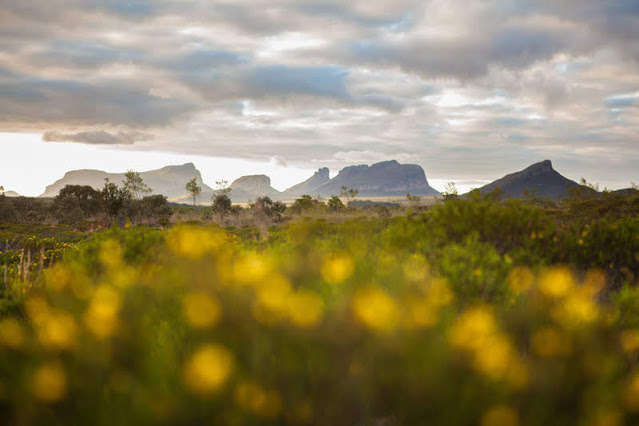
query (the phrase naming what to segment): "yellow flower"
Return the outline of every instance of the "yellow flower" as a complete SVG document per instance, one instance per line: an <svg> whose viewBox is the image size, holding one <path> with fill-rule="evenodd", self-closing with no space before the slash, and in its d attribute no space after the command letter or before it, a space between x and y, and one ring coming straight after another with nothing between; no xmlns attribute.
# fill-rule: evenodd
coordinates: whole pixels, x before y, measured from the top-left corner
<svg viewBox="0 0 639 426"><path fill-rule="evenodd" d="M516 411L510 407L504 405L500 405L492 408L483 415L481 421L481 426L517 426L519 422L519 419Z"/></svg>
<svg viewBox="0 0 639 426"><path fill-rule="evenodd" d="M526 291L531 288L534 282L534 277L532 273L529 268L523 267L515 267L510 273L507 279L510 287L516 294L520 294Z"/></svg>
<svg viewBox="0 0 639 426"><path fill-rule="evenodd" d="M564 267L560 267L551 269L543 274L539 282L539 290L545 295L552 298L562 298L569 294L575 285L572 275L568 269Z"/></svg>
<svg viewBox="0 0 639 426"><path fill-rule="evenodd" d="M533 352L540 357L553 357L568 354L570 347L566 337L559 329L552 327L547 327L539 330L532 336L531 344Z"/></svg>
<svg viewBox="0 0 639 426"><path fill-rule="evenodd" d="M622 347L625 352L633 352L639 349L639 330L630 329L628 330L624 330L621 335L621 341Z"/></svg>
<svg viewBox="0 0 639 426"><path fill-rule="evenodd" d="M235 390L234 397L238 406L245 410L250 411L260 416L268 418L274 418L278 416L282 410L282 403L280 395L274 391L267 391L257 384L252 382L245 382L238 385Z"/></svg>
<svg viewBox="0 0 639 426"><path fill-rule="evenodd" d="M101 286L95 292L84 318L88 329L95 335L100 338L106 338L112 336L118 327L118 318L121 302L119 293L112 288L105 286Z"/></svg>
<svg viewBox="0 0 639 426"><path fill-rule="evenodd" d="M339 284L351 277L354 271L354 264L351 258L345 254L340 254L331 256L325 259L322 265L321 272L323 280L330 284Z"/></svg>
<svg viewBox="0 0 639 426"><path fill-rule="evenodd" d="M371 329L378 331L388 332L394 329L397 323L399 310L394 300L384 291L376 287L369 287L358 290L354 295L352 305L355 316L358 320Z"/></svg>
<svg viewBox="0 0 639 426"><path fill-rule="evenodd" d="M199 259L208 253L217 251L226 243L227 239L225 232L214 230L209 230L193 227L182 226L172 229L167 237L167 244L170 250L178 256L194 260Z"/></svg>
<svg viewBox="0 0 639 426"><path fill-rule="evenodd" d="M37 335L40 342L46 347L61 350L71 348L75 343L75 339L77 332L77 326L72 316L66 312L58 311L50 311L36 324L37 328Z"/></svg>
<svg viewBox="0 0 639 426"><path fill-rule="evenodd" d="M66 376L63 367L58 363L52 362L43 365L35 370L32 380L33 394L39 399L44 402L50 403L58 401L65 397L67 389Z"/></svg>
<svg viewBox="0 0 639 426"><path fill-rule="evenodd" d="M210 295L199 293L192 293L187 295L186 295L183 301L183 308L185 316L189 324L193 327L203 329L211 328L217 324L221 315L221 308L219 302Z"/></svg>
<svg viewBox="0 0 639 426"><path fill-rule="evenodd" d="M210 394L216 391L226 383L233 369L233 358L231 352L221 345L209 344L198 349L190 358L186 363L184 367L184 380L188 387L194 392L201 395L205 395Z"/></svg>
<svg viewBox="0 0 639 426"><path fill-rule="evenodd" d="M0 323L0 344L10 348L17 349L21 347L24 343L25 339L25 335L24 331L22 327L18 321L12 318L4 318Z"/></svg>
<svg viewBox="0 0 639 426"><path fill-rule="evenodd" d="M297 325L301 327L310 327L315 325L322 319L323 311L323 302L321 298L313 292L305 290L300 290L292 294L291 294L288 301L289 305L288 314L292 321Z"/></svg>

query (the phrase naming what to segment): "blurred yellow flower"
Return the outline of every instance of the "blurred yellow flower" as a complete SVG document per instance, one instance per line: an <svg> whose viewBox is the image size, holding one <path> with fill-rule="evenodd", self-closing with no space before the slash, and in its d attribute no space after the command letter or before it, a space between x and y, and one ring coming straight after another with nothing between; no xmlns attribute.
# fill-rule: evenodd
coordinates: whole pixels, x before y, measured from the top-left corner
<svg viewBox="0 0 639 426"><path fill-rule="evenodd" d="M106 338L112 336L118 328L118 318L121 302L120 294L115 289L105 286L100 286L95 291L84 318L87 326L90 331L99 338Z"/></svg>
<svg viewBox="0 0 639 426"><path fill-rule="evenodd" d="M387 332L393 330L398 322L399 310L393 298L378 287L367 287L358 290L354 293L352 304L355 317L370 329Z"/></svg>
<svg viewBox="0 0 639 426"><path fill-rule="evenodd" d="M461 314L457 321L453 326L450 333L450 340L453 345L466 350L479 350L483 348L489 340L491 340L496 332L496 323L492 310L484 306L477 306L469 309Z"/></svg>
<svg viewBox="0 0 639 426"><path fill-rule="evenodd" d="M625 388L625 393L623 394L623 398L626 406L629 411L635 412L639 412L639 372L635 372L630 378Z"/></svg>
<svg viewBox="0 0 639 426"><path fill-rule="evenodd" d="M193 327L203 329L211 328L216 325L220 318L221 314L221 307L219 302L211 296L203 293L191 293L184 296L183 305L184 314L189 324Z"/></svg>
<svg viewBox="0 0 639 426"><path fill-rule="evenodd" d="M269 274L272 269L272 266L270 260L264 256L253 253L251 253L237 259L232 266L234 283L253 285L258 284Z"/></svg>
<svg viewBox="0 0 639 426"><path fill-rule="evenodd" d="M274 418L278 416L282 410L282 403L280 395L274 391L267 391L257 384L252 382L245 382L238 385L234 394L234 398L238 406L245 410L250 411L260 416L268 418Z"/></svg>
<svg viewBox="0 0 639 426"><path fill-rule="evenodd" d="M330 284L339 284L351 277L354 271L354 263L350 256L346 254L338 254L327 257L324 261L321 268L321 274L324 281Z"/></svg>
<svg viewBox="0 0 639 426"><path fill-rule="evenodd" d="M545 272L541 277L539 281L539 290L545 295L552 298L561 298L567 295L574 289L575 285L573 277L569 269L564 267L557 267Z"/></svg>
<svg viewBox="0 0 639 426"><path fill-rule="evenodd" d="M596 303L588 296L577 292L567 297L554 309L553 314L554 318L566 327L578 327L590 324L597 320L599 313L599 309Z"/></svg>
<svg viewBox="0 0 639 426"><path fill-rule="evenodd" d="M77 327L74 319L71 314L61 311L49 311L46 316L36 324L37 335L39 340L43 346L54 349L62 350L71 348L75 344L75 340L77 332Z"/></svg>
<svg viewBox="0 0 639 426"><path fill-rule="evenodd" d="M518 415L516 411L510 407L505 405L500 405L492 408L483 415L481 421L481 426L517 426L519 423L519 419Z"/></svg>
<svg viewBox="0 0 639 426"><path fill-rule="evenodd" d="M57 292L63 291L64 289L68 287L72 280L72 274L69 268L63 265L56 264L47 271L46 278L46 283L47 287Z"/></svg>
<svg viewBox="0 0 639 426"><path fill-rule="evenodd" d="M122 248L120 244L114 240L110 239L103 242L99 252L99 258L100 262L108 268L117 269L122 263Z"/></svg>
<svg viewBox="0 0 639 426"><path fill-rule="evenodd" d="M15 319L11 318L5 318L0 321L0 345L15 349L19 348L24 344L25 338L25 333L22 327L19 322Z"/></svg>
<svg viewBox="0 0 639 426"><path fill-rule="evenodd" d="M567 354L571 348L567 337L558 329L554 327L545 327L535 332L531 339L531 343L532 351L537 355L541 357L554 357Z"/></svg>
<svg viewBox="0 0 639 426"><path fill-rule="evenodd" d="M306 290L299 290L289 296L288 314L292 321L297 325L301 327L310 327L316 325L322 318L324 305L322 300L316 293Z"/></svg>
<svg viewBox="0 0 639 426"><path fill-rule="evenodd" d="M56 362L51 362L40 366L34 372L32 380L32 386L35 397L44 402L50 403L58 401L65 397L67 389L66 375L62 365Z"/></svg>
<svg viewBox="0 0 639 426"><path fill-rule="evenodd" d="M510 287L516 294L520 294L530 289L534 283L534 276L530 269L525 267L515 267L510 273L507 280Z"/></svg>
<svg viewBox="0 0 639 426"><path fill-rule="evenodd" d="M624 330L621 334L620 338L622 347L625 352L636 352L639 348L639 330L633 329L627 329L629 330Z"/></svg>
<svg viewBox="0 0 639 426"><path fill-rule="evenodd" d="M227 239L226 235L223 231L197 228L188 226L183 226L172 229L167 236L167 244L170 250L178 256L194 260L201 258L208 253L217 251L226 244Z"/></svg>
<svg viewBox="0 0 639 426"><path fill-rule="evenodd" d="M288 313L288 300L292 291L290 282L283 276L279 274L274 274L267 277L256 290L257 294L257 301L258 307L275 316L280 317Z"/></svg>
<svg viewBox="0 0 639 426"><path fill-rule="evenodd" d="M189 358L184 367L184 380L188 387L194 392L201 395L205 395L213 393L226 383L233 369L233 357L230 351L221 345L210 344L201 347Z"/></svg>
<svg viewBox="0 0 639 426"><path fill-rule="evenodd" d="M623 423L623 414L619 410L613 409L607 409L599 412L592 416L587 423L588 426L621 426Z"/></svg>

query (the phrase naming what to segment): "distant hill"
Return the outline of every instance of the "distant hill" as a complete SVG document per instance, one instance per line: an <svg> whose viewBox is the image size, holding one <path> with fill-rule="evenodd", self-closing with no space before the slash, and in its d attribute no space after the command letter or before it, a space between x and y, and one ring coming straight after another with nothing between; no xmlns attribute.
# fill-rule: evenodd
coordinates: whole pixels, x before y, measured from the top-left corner
<svg viewBox="0 0 639 426"><path fill-rule="evenodd" d="M160 194L164 195L171 201L181 201L188 200L188 193L185 188L186 182L196 176L199 185L203 188L203 196L207 195L210 197L212 189L203 183L201 175L193 163L187 163L182 165L168 166L155 170L139 173L146 184L152 189L154 194ZM65 185L89 185L96 189L101 189L104 185L104 179L107 178L111 181L121 186L124 179L124 173L107 173L103 171L95 170L74 170L66 173L63 178L48 186L41 197L54 197Z"/></svg>
<svg viewBox="0 0 639 426"><path fill-rule="evenodd" d="M566 198L569 194L569 188L581 186L578 183L566 178L560 174L554 169L550 160L546 160L534 164L521 171L506 175L502 178L484 186L478 189L483 193L489 193L498 188L502 191L502 195L506 197L519 198L523 198L525 194L526 190L532 195L553 199L560 198Z"/></svg>
<svg viewBox="0 0 639 426"><path fill-rule="evenodd" d="M401 164L394 160L374 164L370 166L366 165L349 166L341 170L335 177L312 189L308 194L313 195L319 194L326 198L332 195L339 195L343 186L359 191L359 197L405 196L409 192L413 195L438 195L439 193L429 185L422 167L415 164Z"/></svg>
<svg viewBox="0 0 639 426"><path fill-rule="evenodd" d="M232 190L230 196L234 202L246 202L250 200L255 200L259 197L267 196L275 200L277 200L281 198L282 193L271 186L271 181L269 177L265 175L251 175L247 176L243 176L233 181L230 186Z"/></svg>
<svg viewBox="0 0 639 426"><path fill-rule="evenodd" d="M21 195L14 191L4 191L4 195L7 197L21 197L19 196Z"/></svg>
<svg viewBox="0 0 639 426"><path fill-rule="evenodd" d="M316 189L330 180L329 173L329 168L324 167L317 170L314 175L305 181L286 189L283 193L284 196L289 196L298 197L302 195L317 195Z"/></svg>

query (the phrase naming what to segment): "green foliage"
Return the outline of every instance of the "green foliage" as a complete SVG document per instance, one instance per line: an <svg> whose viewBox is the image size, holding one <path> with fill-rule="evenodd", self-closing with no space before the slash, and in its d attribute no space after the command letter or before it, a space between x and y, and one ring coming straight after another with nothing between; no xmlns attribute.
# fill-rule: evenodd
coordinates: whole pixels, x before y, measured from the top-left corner
<svg viewBox="0 0 639 426"><path fill-rule="evenodd" d="M130 200L131 196L130 192L124 188L119 188L114 182L110 182L108 178L105 178L105 184L100 193L100 199L103 211L108 215L111 221L115 221L120 213L124 208L127 201Z"/></svg>
<svg viewBox="0 0 639 426"><path fill-rule="evenodd" d="M137 199L141 199L146 194L150 194L153 190L145 184L139 172L130 170L125 173L125 180L123 181L124 187L127 190L131 193L133 198Z"/></svg>
<svg viewBox="0 0 639 426"><path fill-rule="evenodd" d="M51 211L54 217L59 221L67 223L75 223L95 217L100 212L101 204L101 194L90 186L72 185L65 185L54 199L51 207Z"/></svg>
<svg viewBox="0 0 639 426"><path fill-rule="evenodd" d="M302 195L300 198L296 199L291 207L291 212L294 214L300 214L308 212L318 206L319 204L318 200L314 199L309 195Z"/></svg>
<svg viewBox="0 0 639 426"><path fill-rule="evenodd" d="M335 195L334 195L328 200L327 204L329 211L334 212L339 212L345 210L346 207L339 197Z"/></svg>
<svg viewBox="0 0 639 426"><path fill-rule="evenodd" d="M245 424L302 425L365 424L504 425L633 425L639 423L639 263L639 219L633 216L577 221L539 205L478 196L444 202L423 213L380 220L367 217L336 223L317 220L295 221L274 226L220 228L212 225L178 225L169 230L136 226L91 233L74 231L69 227L34 226L37 238L26 225L0 224L0 240L9 240L0 255L0 264L19 265L19 250L54 247L58 240L80 239L37 274L12 275L10 290L0 301L0 403L7 424ZM277 203L262 198L250 207L262 216Z"/></svg>
<svg viewBox="0 0 639 426"><path fill-rule="evenodd" d="M263 216L273 220L277 221L281 220L282 216L286 209L286 205L279 201L275 201L275 202L268 197L260 197L255 200L255 202L250 204L250 208L253 213L258 216Z"/></svg>
<svg viewBox="0 0 639 426"><path fill-rule="evenodd" d="M186 183L185 188L191 195L193 199L193 206L197 205L196 204L197 196L198 198L202 191L202 188L198 185L196 176Z"/></svg>

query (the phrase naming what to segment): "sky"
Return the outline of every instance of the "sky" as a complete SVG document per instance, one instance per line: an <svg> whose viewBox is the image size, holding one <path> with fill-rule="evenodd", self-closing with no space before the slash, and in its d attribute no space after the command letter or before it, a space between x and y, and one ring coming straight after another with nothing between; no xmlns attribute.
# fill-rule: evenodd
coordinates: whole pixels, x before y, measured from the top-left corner
<svg viewBox="0 0 639 426"><path fill-rule="evenodd" d="M109 171L148 170L171 164L195 163L207 183L248 174L268 174L276 188L283 189L309 177L318 167L329 167L333 175L342 167L391 159L422 165L431 184L441 190L446 181L456 181L460 188L474 187L548 158L558 171L573 180L583 178L611 189L622 188L639 179L639 0L349 0L211 0L0 0L0 185L26 195L36 195L70 169L91 168Z"/></svg>

